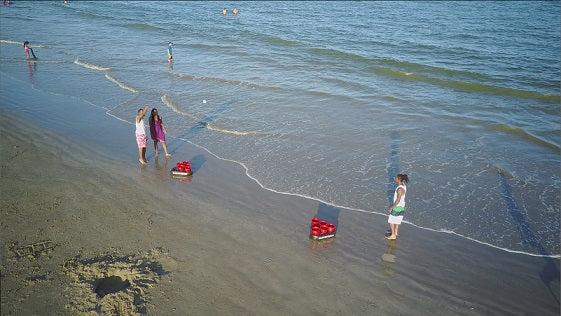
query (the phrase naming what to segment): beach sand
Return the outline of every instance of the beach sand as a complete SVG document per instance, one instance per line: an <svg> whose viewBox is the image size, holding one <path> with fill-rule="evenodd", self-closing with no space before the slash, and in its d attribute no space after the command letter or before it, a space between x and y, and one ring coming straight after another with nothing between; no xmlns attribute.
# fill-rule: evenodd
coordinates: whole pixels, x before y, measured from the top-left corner
<svg viewBox="0 0 561 316"><path fill-rule="evenodd" d="M350 315L559 315L559 260L510 253L448 234L427 231L405 224L401 226L399 241L385 241L386 217L338 208L305 198L268 191L246 176L243 166L219 159L200 148L168 138L173 157L168 160L154 157L152 146L148 147L148 166L139 166L133 126L106 115L104 110L56 95L32 90L24 83L2 79L0 112L2 116L0 149L1 269L1 315L63 315L92 314L117 315ZM309 238L309 220L317 215L338 223L337 238L318 243ZM189 182L180 182L169 177L169 170L177 161L190 160L195 171ZM388 201L372 201L382 209Z"/></svg>

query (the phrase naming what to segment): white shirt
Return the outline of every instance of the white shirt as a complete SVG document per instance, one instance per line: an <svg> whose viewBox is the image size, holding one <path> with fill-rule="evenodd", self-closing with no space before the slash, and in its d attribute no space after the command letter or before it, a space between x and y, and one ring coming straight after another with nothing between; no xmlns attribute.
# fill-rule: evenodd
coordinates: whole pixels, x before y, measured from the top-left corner
<svg viewBox="0 0 561 316"><path fill-rule="evenodd" d="M145 126L143 118L142 120L141 118L140 122L137 122L135 117L136 127L135 134L139 135L144 134L146 134L145 130Z"/></svg>
<svg viewBox="0 0 561 316"><path fill-rule="evenodd" d="M394 204L397 198L397 192L399 188L403 188L404 192L404 193L401 197L401 198L397 206L405 206L405 200L406 190L406 186L404 185L399 185L395 190L393 200L394 202Z"/></svg>

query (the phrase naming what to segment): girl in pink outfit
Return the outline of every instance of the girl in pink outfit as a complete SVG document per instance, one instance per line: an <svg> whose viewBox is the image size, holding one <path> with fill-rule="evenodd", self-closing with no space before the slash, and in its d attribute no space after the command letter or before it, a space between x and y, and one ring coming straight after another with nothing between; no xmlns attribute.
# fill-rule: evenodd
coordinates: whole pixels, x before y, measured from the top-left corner
<svg viewBox="0 0 561 316"><path fill-rule="evenodd" d="M145 156L147 143L147 139L145 131L144 117L150 106L146 105L143 109L139 109L137 112L137 116L135 120L135 132L136 140L138 145L139 157L139 162L144 165L147 163L146 157Z"/></svg>
<svg viewBox="0 0 561 316"><path fill-rule="evenodd" d="M151 137L154 142L154 147L157 157L158 155L158 142L161 142L165 153L166 157L171 157L171 154L168 153L168 151L165 138L165 134L169 134L168 133L164 125L161 117L158 113L157 109L155 108L151 110L151 114L149 120L150 131Z"/></svg>
<svg viewBox="0 0 561 316"><path fill-rule="evenodd" d="M26 54L27 58L27 59L31 59L30 58L29 42L25 41L23 45L24 47L24 53Z"/></svg>

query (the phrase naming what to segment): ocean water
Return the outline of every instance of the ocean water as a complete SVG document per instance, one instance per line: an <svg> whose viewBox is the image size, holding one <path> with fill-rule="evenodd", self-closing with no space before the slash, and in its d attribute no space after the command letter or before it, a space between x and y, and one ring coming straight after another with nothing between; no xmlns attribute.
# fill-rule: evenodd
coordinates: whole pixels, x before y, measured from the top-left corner
<svg viewBox="0 0 561 316"><path fill-rule="evenodd" d="M35 89L85 100L126 124L132 124L137 109L147 104L158 109L169 131L168 144L171 151L184 141L200 146L220 158L242 164L251 178L270 191L308 197L341 208L341 212L369 212L384 217L393 195L393 177L398 173L409 174L406 222L442 234L455 234L489 246L530 255L560 257L560 220L560 6L558 2L515 1L481 2L330 2L255 1L215 2L82 1L30 2L18 1L0 8L0 53L2 89L9 89L8 80L25 80ZM21 43L27 39L39 60L26 62ZM167 41L173 41L174 60L167 62ZM231 14L234 7L239 8L239 16ZM220 14L225 5L229 15Z"/></svg>

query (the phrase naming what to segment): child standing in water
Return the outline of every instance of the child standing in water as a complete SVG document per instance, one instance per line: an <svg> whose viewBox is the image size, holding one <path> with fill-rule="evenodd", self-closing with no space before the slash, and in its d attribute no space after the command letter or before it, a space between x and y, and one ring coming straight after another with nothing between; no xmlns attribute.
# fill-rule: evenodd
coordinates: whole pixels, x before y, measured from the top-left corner
<svg viewBox="0 0 561 316"><path fill-rule="evenodd" d="M171 60L173 59L172 52L172 42L169 42L168 44L168 48L167 52L168 56L168 60L172 61Z"/></svg>
<svg viewBox="0 0 561 316"><path fill-rule="evenodd" d="M136 140L138 145L139 155L139 162L144 165L148 162L145 157L147 142L147 137L145 131L145 125L143 119L145 115L149 108L147 104L143 109L138 109L137 116L135 120L135 124L136 128L135 130Z"/></svg>
<svg viewBox="0 0 561 316"><path fill-rule="evenodd" d="M388 222L390 225L391 231L391 235L384 237L389 240L393 240L397 239L398 233L398 228L402 221L405 209L405 204L406 188L405 183L409 182L408 176L405 174L399 174L393 179L398 185L395 190L393 200L393 204L388 211L389 215Z"/></svg>
<svg viewBox="0 0 561 316"><path fill-rule="evenodd" d="M28 41L25 41L23 45L24 47L24 52L26 55L28 60L29 59L30 59L29 43Z"/></svg>
<svg viewBox="0 0 561 316"><path fill-rule="evenodd" d="M154 142L154 147L157 157L158 155L158 142L161 142L165 153L166 157L171 157L171 154L168 153L165 137L165 134L169 134L168 133L163 123L162 118L158 113L157 108L153 108L149 119L150 131L151 137Z"/></svg>
<svg viewBox="0 0 561 316"><path fill-rule="evenodd" d="M31 54L36 61L37 58L34 53L32 48L30 47L29 46L29 42L27 41L25 41L23 45L24 47L24 52L27 56L27 59L31 59L30 54L31 52Z"/></svg>

